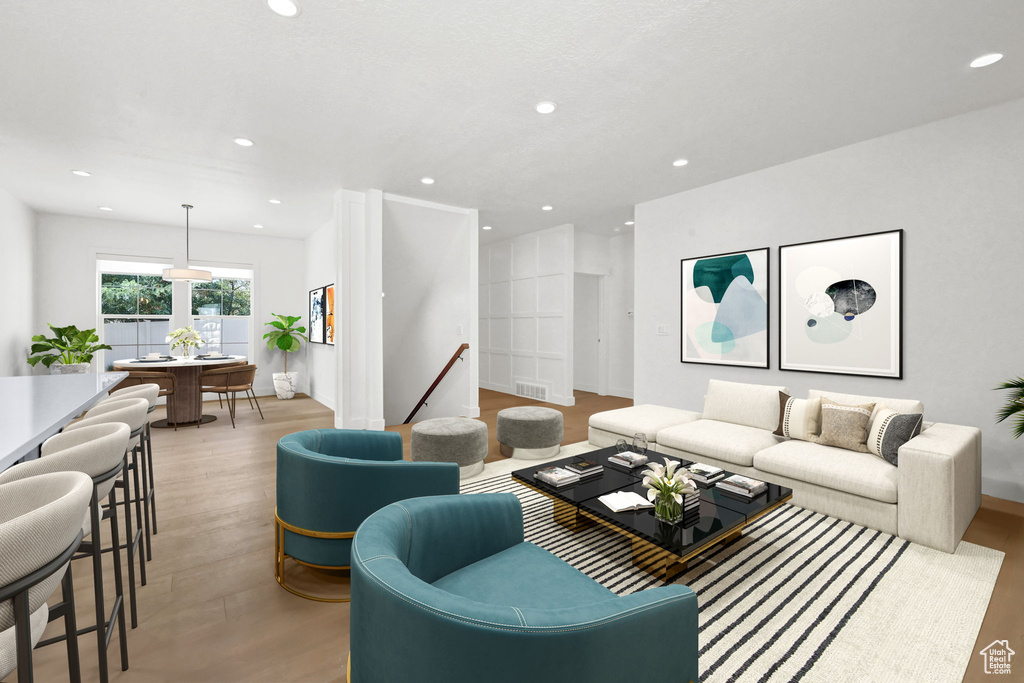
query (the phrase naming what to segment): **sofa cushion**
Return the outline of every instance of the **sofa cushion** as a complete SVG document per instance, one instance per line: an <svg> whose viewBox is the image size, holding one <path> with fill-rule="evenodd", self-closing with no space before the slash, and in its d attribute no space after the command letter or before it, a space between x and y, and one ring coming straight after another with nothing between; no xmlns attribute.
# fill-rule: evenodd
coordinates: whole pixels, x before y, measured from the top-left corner
<svg viewBox="0 0 1024 683"><path fill-rule="evenodd" d="M868 452L866 445L871 416L874 409L874 404L848 405L837 403L826 398L821 398L821 435L815 439L815 443L861 452Z"/></svg>
<svg viewBox="0 0 1024 683"><path fill-rule="evenodd" d="M924 413L924 407L921 401L909 399L901 399L855 395L819 390L811 390L807 393L809 398L827 398L835 402L848 405L855 405L871 403L876 404L872 417L872 421L880 408L889 408L899 413Z"/></svg>
<svg viewBox="0 0 1024 683"><path fill-rule="evenodd" d="M702 419L661 431L658 435L658 444L699 456L704 456L746 467L751 467L755 453L778 444L782 440L769 431L746 426L707 419Z"/></svg>
<svg viewBox="0 0 1024 683"><path fill-rule="evenodd" d="M549 552L531 543L523 542L449 574L435 581L434 586L445 591L474 601L488 604L532 608L548 608L552 605L571 607L593 603L615 597L614 593Z"/></svg>
<svg viewBox="0 0 1024 683"><path fill-rule="evenodd" d="M900 414L888 408L883 408L876 412L874 421L871 426L867 444L868 451L894 465L898 466L898 449L921 432L922 420L922 414Z"/></svg>
<svg viewBox="0 0 1024 683"><path fill-rule="evenodd" d="M700 419L701 414L691 411L649 404L596 413L589 418L589 426L608 432L622 435L631 439L634 434L640 432L646 434L649 441L655 441L656 435L663 429Z"/></svg>
<svg viewBox="0 0 1024 683"><path fill-rule="evenodd" d="M754 457L753 466L767 475L775 474L811 484L868 498L886 503L897 503L898 469L884 460L869 453L861 453L802 441L790 440L759 452Z"/></svg>
<svg viewBox="0 0 1024 683"><path fill-rule="evenodd" d="M776 429L779 423L779 392L789 393L785 387L729 382L711 379L709 383L704 405L703 417L707 419L762 429L770 432Z"/></svg>

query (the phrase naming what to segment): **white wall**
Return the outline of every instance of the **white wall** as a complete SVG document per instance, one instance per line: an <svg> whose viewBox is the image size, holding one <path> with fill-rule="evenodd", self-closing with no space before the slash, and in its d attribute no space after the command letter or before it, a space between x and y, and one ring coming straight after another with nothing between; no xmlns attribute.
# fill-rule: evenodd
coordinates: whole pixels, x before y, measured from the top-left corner
<svg viewBox="0 0 1024 683"><path fill-rule="evenodd" d="M336 231L335 224L332 219L305 239L304 243L305 253L305 287L307 291L330 284L336 284L335 292L337 297L336 240ZM335 345L317 344L307 344L306 359L306 383L308 395L329 408L334 409L336 404L337 356ZM308 305L302 312L303 324L308 327Z"/></svg>
<svg viewBox="0 0 1024 683"><path fill-rule="evenodd" d="M383 195L383 332L384 416L387 425L401 424L462 343L470 343L470 347L455 364L414 418L416 422L436 417L479 416L477 388L472 371L478 351L472 341L476 311L475 270L478 248L476 212L420 202L392 195Z"/></svg>
<svg viewBox="0 0 1024 683"><path fill-rule="evenodd" d="M485 245L480 251L480 387L514 394L514 381L540 383L548 388L548 401L563 405L574 405L572 392L574 227L568 224Z"/></svg>
<svg viewBox="0 0 1024 683"><path fill-rule="evenodd" d="M99 325L96 285L96 257L97 253L154 258L172 258L179 267L184 264L185 228L53 214L40 214L37 218L37 241L43 247L37 250L35 319L41 323L70 324L88 328ZM272 372L283 371L283 352L268 350L261 337L273 313L308 316L306 283L302 273L305 263L304 245L301 240L192 229L191 234L192 261L251 265L254 271L253 295L254 337L252 362L258 365L255 388L259 395L273 394ZM289 356L289 370L305 374L305 352L297 352ZM185 284L175 284L174 297L188 296ZM173 325L185 325L189 321L174 319Z"/></svg>
<svg viewBox="0 0 1024 683"><path fill-rule="evenodd" d="M993 422L1004 396L992 389L998 382L1024 374L1021 268L1024 252L1024 99L932 123L636 206L636 400L698 410L709 378L785 385L801 396L810 388L923 400L927 420L978 426L983 432L983 492L999 497L1024 502L1024 442L1011 440L1009 426ZM904 278L904 381L781 371L777 370L777 279L771 283L771 371L679 363L679 259L771 245L772 278L777 274L779 245L897 228L905 229ZM656 325L668 324L669 335L656 336Z"/></svg>
<svg viewBox="0 0 1024 683"><path fill-rule="evenodd" d="M50 331L47 328L37 329L34 316L33 297L35 281L34 271L35 239L35 216L31 209L0 187L0 241L3 253L3 266L0 270L0 289L4 294L3 323L0 327L0 376L28 375L32 370L26 361L32 335Z"/></svg>

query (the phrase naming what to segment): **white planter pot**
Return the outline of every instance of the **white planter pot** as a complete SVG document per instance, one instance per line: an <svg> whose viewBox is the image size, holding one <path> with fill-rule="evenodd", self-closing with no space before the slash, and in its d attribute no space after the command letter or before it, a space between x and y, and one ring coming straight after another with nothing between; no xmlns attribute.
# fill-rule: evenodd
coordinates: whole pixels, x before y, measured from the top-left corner
<svg viewBox="0 0 1024 683"><path fill-rule="evenodd" d="M49 369L51 375L74 374L84 374L88 372L90 365L89 363L67 364L54 363Z"/></svg>
<svg viewBox="0 0 1024 683"><path fill-rule="evenodd" d="M276 394L279 399L289 399L293 398L296 392L298 372L289 372L287 373L273 373L273 380Z"/></svg>

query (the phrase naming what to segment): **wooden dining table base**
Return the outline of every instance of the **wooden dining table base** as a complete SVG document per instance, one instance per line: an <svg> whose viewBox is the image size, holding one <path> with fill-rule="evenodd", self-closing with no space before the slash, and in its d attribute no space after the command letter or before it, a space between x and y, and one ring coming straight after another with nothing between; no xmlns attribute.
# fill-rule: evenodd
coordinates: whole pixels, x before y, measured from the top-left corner
<svg viewBox="0 0 1024 683"><path fill-rule="evenodd" d="M217 420L216 416L202 414L202 403L201 396L198 392L198 377L205 368L198 365L161 368L174 374L176 382L174 396L168 408L168 418L155 421L151 423L151 427L162 428L171 428L177 426L187 426L212 422Z"/></svg>

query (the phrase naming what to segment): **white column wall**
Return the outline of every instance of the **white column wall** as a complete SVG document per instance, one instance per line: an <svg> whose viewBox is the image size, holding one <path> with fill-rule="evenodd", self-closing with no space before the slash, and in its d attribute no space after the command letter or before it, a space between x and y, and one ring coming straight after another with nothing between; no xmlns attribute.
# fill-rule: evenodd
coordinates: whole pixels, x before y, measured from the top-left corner
<svg viewBox="0 0 1024 683"><path fill-rule="evenodd" d="M330 284L335 284L336 302L340 290L336 265L336 249L337 231L333 218L305 239L305 286L307 291ZM304 379L307 393L315 400L332 409L336 407L337 367L335 345L309 343L305 345L307 349L306 354L307 375ZM308 328L308 304L305 310L301 312L303 323Z"/></svg>

